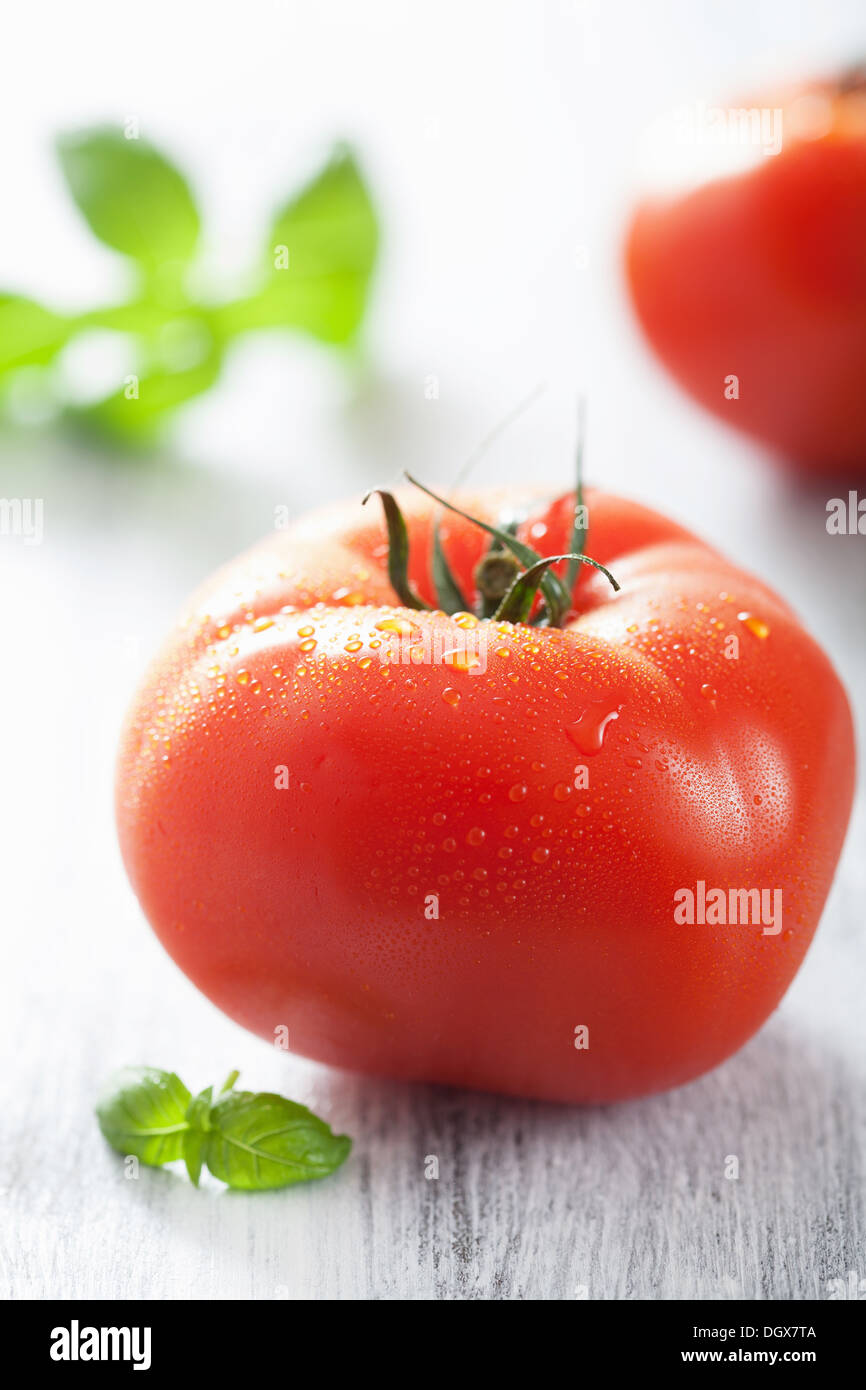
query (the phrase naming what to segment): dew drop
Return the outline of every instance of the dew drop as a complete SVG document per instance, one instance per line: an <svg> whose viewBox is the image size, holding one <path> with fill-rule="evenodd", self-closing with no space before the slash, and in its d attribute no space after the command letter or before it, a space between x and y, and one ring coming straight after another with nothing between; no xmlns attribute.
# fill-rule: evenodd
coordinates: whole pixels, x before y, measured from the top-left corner
<svg viewBox="0 0 866 1390"><path fill-rule="evenodd" d="M601 705L592 705L582 714L578 720L566 728L566 732L572 741L584 755L591 756L601 751L607 726L618 718L622 705L610 710Z"/></svg>
<svg viewBox="0 0 866 1390"><path fill-rule="evenodd" d="M418 633L417 627L407 620L397 617L384 619L375 624L375 630L394 633L404 636L412 636Z"/></svg>
<svg viewBox="0 0 866 1390"><path fill-rule="evenodd" d="M480 657L462 648L443 653L443 661L456 670L469 671L482 665Z"/></svg>
<svg viewBox="0 0 866 1390"><path fill-rule="evenodd" d="M760 640L764 640L768 637L770 630L768 625L763 621L748 612L740 612L737 616L754 636Z"/></svg>

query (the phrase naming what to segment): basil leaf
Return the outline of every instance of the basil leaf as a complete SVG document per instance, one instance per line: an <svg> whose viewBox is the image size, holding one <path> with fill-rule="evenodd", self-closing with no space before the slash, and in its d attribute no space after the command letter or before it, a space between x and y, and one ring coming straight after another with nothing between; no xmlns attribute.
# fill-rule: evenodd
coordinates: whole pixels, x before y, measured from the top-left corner
<svg viewBox="0 0 866 1390"><path fill-rule="evenodd" d="M146 1165L157 1166L182 1157L185 1133L189 1129L186 1114L190 1101L190 1093L176 1074L149 1067L130 1067L117 1072L109 1081L96 1106L96 1113L102 1134L113 1148L125 1155L135 1155Z"/></svg>
<svg viewBox="0 0 866 1390"><path fill-rule="evenodd" d="M57 141L57 155L71 194L95 235L105 244L137 261L149 274L171 261L187 262L195 252L200 230L199 214L185 178L175 166L149 142L141 138L127 139L118 128L102 127L61 135Z"/></svg>
<svg viewBox="0 0 866 1390"><path fill-rule="evenodd" d="M351 1140L345 1135L334 1135L329 1126L305 1107L276 1094L228 1091L219 1098L210 1111L211 1129L207 1135L206 1162L212 1174L233 1188L248 1190L272 1189L327 1176L344 1162L351 1150Z"/></svg>
<svg viewBox="0 0 866 1390"><path fill-rule="evenodd" d="M207 1132L210 1128L210 1111L213 1087L210 1086L198 1094L190 1103L186 1116L190 1126L184 1137L183 1155L188 1174L194 1186L198 1187L203 1163Z"/></svg>
<svg viewBox="0 0 866 1390"><path fill-rule="evenodd" d="M72 328L63 317L22 296L0 293L0 371L26 365L39 365L49 362L66 342Z"/></svg>
<svg viewBox="0 0 866 1390"><path fill-rule="evenodd" d="M218 378L221 366L221 353L215 349L203 362L186 370L170 371L156 369L143 372L133 388L124 387L92 405L68 408L68 417L80 425L123 440L130 444L151 442L163 427L174 410L210 388ZM133 389L137 393L131 396L127 392Z"/></svg>
<svg viewBox="0 0 866 1390"><path fill-rule="evenodd" d="M337 146L325 167L279 211L273 223L265 253L269 279L259 295L246 305L246 312L256 326L290 325L303 328L322 340L337 343L347 342L355 335L363 316L369 285L378 254L379 232L375 209L354 155L344 146Z"/></svg>

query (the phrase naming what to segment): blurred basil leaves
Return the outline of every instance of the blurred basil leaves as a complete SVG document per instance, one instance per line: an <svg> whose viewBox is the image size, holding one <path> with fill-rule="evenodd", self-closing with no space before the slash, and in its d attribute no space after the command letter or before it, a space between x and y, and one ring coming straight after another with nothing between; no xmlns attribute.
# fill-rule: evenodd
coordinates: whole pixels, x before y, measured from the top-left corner
<svg viewBox="0 0 866 1390"><path fill-rule="evenodd" d="M99 241L126 257L133 271L133 290L125 302L66 315L18 294L0 291L0 411L12 412L24 381L28 397L41 397L47 409L61 408L91 429L131 445L151 443L178 407L211 387L218 379L227 350L242 334L261 329L295 329L337 349L356 343L368 301L379 245L379 224L371 196L352 150L338 144L322 168L278 209L247 279L247 292L234 299L210 299L194 289L195 271L201 238L201 218L188 180L166 155L142 137L108 126L62 135L57 142L58 159L68 190ZM112 393L85 406L66 400L58 360L65 347L94 329L124 334L132 339L134 363Z"/></svg>

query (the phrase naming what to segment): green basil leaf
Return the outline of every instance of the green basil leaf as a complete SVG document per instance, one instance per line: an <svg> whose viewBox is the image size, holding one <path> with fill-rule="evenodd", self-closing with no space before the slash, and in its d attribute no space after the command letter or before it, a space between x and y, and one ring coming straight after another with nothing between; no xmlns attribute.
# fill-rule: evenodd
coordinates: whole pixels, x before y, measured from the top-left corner
<svg viewBox="0 0 866 1390"><path fill-rule="evenodd" d="M198 1187L204 1156L204 1152L207 1140L207 1132L210 1128L210 1115L213 1087L210 1086L198 1094L191 1102L188 1108L186 1117L190 1126L184 1137L183 1155L188 1174L194 1186Z"/></svg>
<svg viewBox="0 0 866 1390"><path fill-rule="evenodd" d="M206 1161L212 1174L233 1188L247 1190L273 1189L327 1176L344 1162L351 1150L351 1140L345 1135L334 1135L329 1126L306 1107L276 1094L229 1091L220 1096L210 1111L211 1129L207 1136Z"/></svg>
<svg viewBox="0 0 866 1390"><path fill-rule="evenodd" d="M305 329L322 340L337 343L350 341L360 325L378 252L379 240L378 219L367 187L352 151L339 145L324 168L278 212L272 227L265 255L269 279L260 293L244 306L254 326L289 325Z"/></svg>
<svg viewBox="0 0 866 1390"><path fill-rule="evenodd" d="M131 444L152 442L165 425L171 412L211 387L218 378L221 365L221 352L215 349L203 362L186 370L173 371L156 369L143 372L136 380L125 385L104 399L92 405L70 408L68 414L71 420L89 430L93 429Z"/></svg>
<svg viewBox="0 0 866 1390"><path fill-rule="evenodd" d="M146 1165L159 1166L183 1156L184 1138L188 1125L186 1114L191 1098L187 1089L176 1074L149 1067L130 1067L117 1072L109 1081L96 1106L96 1112L101 1131L110 1145L123 1155L135 1155Z"/></svg>
<svg viewBox="0 0 866 1390"><path fill-rule="evenodd" d="M169 262L188 262L196 249L201 221L185 176L159 151L143 138L127 139L119 128L104 127L63 134L57 141L58 158L71 194L95 235L105 244L130 257L151 274Z"/></svg>
<svg viewBox="0 0 866 1390"><path fill-rule="evenodd" d="M0 292L0 372L26 365L41 365L50 361L64 345L71 332L71 326L65 319L26 297Z"/></svg>

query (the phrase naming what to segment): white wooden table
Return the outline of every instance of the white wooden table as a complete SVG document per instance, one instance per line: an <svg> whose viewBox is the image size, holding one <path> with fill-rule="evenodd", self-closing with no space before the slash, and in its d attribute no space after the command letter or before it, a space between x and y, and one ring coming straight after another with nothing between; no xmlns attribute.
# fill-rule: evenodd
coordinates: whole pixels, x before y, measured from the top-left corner
<svg viewBox="0 0 866 1390"><path fill-rule="evenodd" d="M242 240L234 178L264 204L278 176L305 152L299 131L355 130L381 186L391 240L374 327L379 373L356 395L316 351L263 343L238 354L221 395L193 410L156 468L88 456L52 439L0 438L0 495L45 498L45 543L0 542L4 653L0 708L3 832L0 1116L0 1293L14 1297L449 1298L828 1297L834 1280L865 1279L863 1146L866 1112L864 804L862 794L824 920L797 981L761 1034L720 1070L672 1094L607 1109L577 1110L359 1078L279 1055L223 1018L179 973L148 930L123 875L112 832L111 783L118 726L138 673L184 595L210 568L269 528L276 503L298 508L390 478L408 462L434 482L447 482L481 434L542 376L551 389L480 470L480 480L531 474L568 486L575 385L589 391L591 480L669 510L785 592L834 659L854 701L862 737L866 698L866 541L825 534L825 492L800 489L686 405L645 357L623 308L616 267L616 235L633 128L678 83L720 81L738 69L738 26L752 7L728 5L732 33L712 42L675 7L626 11L634 44L620 45L616 17L598 13L575 81L570 7L478 6L412 24L404 7L338 8L346 47L335 54L335 86L321 90L329 27L300 8L258 7L281 39L263 48L249 31L213 36L214 54L236 53L245 99L216 89L217 65L192 79L168 57L158 93L147 73L156 38L128 57L133 105L203 164L216 221ZM145 1170L132 1182L100 1137L90 1107L106 1071L135 1060L176 1069L195 1090L237 1065L250 1088L275 1088L311 1105L356 1140L347 1168L326 1182L275 1194L227 1194L215 1183L194 1191L180 1173ZM25 225L35 205L48 219L57 190L26 175L47 127L92 114L57 61L58 95L39 120L21 79L23 151L10 147L18 251L44 234ZM755 50L834 54L853 32L856 5L826 5L797 31L781 3L767 7ZM127 109L113 67L86 58L76 81L105 107ZM95 275L97 253L71 239L66 268L28 261L33 278ZM180 11L179 52L202 42ZM393 63L396 41L414 43L412 65ZM254 101L271 134L263 144L251 112ZM429 373L440 377L440 399L424 399ZM724 1178L726 1156L739 1157L739 1180ZM428 1155L439 1158L439 1180L424 1178ZM279 77L291 33L290 73Z"/></svg>

